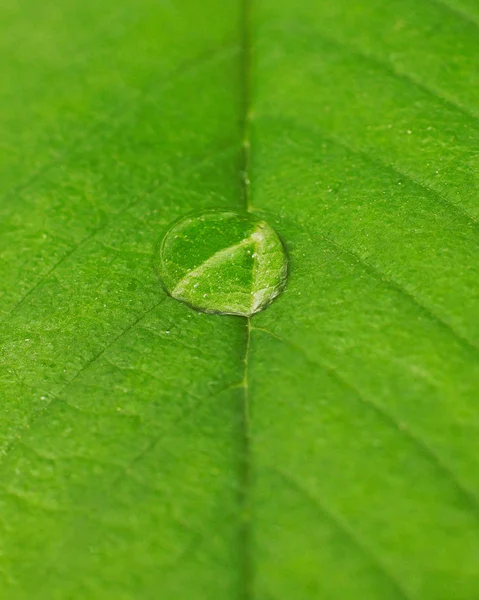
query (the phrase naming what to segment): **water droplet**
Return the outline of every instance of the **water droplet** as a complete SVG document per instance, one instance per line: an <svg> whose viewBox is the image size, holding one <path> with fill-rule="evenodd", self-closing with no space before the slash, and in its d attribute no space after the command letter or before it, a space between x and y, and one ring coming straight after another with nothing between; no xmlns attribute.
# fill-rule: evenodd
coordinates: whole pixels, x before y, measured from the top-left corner
<svg viewBox="0 0 479 600"><path fill-rule="evenodd" d="M220 210L210 210L181 219L173 224L163 239L156 259L161 279L166 290L172 297L203 312L249 316L266 308L284 289L287 276L287 257L281 240L270 225L252 214Z"/></svg>

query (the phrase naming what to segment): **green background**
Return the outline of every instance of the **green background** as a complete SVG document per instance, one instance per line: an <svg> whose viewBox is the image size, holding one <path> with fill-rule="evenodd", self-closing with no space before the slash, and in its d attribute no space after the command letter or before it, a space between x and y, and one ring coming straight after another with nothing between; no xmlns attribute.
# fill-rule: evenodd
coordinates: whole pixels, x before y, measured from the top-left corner
<svg viewBox="0 0 479 600"><path fill-rule="evenodd" d="M233 0L3 0L0 22L0 597L9 600L396 600L477 600L479 596L479 268L478 254L479 2L473 0L252 0L249 6ZM277 228L289 251L290 275L287 291L267 310L247 324L244 318L199 314L163 294L153 268L154 249L168 225L188 211L214 207L244 209L244 111L251 112L249 171L252 209Z"/></svg>

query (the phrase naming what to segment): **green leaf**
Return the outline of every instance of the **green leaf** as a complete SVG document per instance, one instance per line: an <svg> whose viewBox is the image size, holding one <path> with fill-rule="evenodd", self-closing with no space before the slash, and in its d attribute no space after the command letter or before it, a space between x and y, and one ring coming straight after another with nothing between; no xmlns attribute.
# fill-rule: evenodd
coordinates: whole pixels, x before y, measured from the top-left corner
<svg viewBox="0 0 479 600"><path fill-rule="evenodd" d="M234 1L83 0L5 0L1 18L0 302L0 597L9 599L222 600L476 600L479 596L479 268L478 264L479 6L476 0L270 0ZM155 249L171 223L188 213L215 208L233 212L248 208L275 228L288 248L289 286L268 309L250 318L200 313L164 294L155 272Z"/></svg>

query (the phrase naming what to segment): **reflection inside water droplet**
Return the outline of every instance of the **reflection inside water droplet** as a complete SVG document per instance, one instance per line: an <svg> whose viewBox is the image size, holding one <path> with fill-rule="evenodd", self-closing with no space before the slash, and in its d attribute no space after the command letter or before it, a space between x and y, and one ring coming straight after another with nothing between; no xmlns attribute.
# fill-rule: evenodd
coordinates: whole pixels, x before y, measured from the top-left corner
<svg viewBox="0 0 479 600"><path fill-rule="evenodd" d="M166 290L174 298L204 312L249 316L266 308L284 289L287 276L287 258L282 242L272 227L264 221L248 213L210 210L181 219L173 224L162 240L157 258L159 274Z"/></svg>

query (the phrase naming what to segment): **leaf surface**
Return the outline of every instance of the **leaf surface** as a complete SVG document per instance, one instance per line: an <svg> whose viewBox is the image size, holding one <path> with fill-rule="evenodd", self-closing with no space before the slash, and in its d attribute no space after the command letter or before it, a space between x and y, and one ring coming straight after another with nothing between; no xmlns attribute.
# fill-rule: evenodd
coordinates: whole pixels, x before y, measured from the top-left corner
<svg viewBox="0 0 479 600"><path fill-rule="evenodd" d="M479 410L479 269L478 265L479 9L476 0L377 0L212 2L105 1L6 1L2 9L0 149L0 337L2 346L0 381L0 596L11 599L116 599L369 600L476 600L479 595ZM157 245L170 223L192 210L248 207L280 232L289 253L290 271L287 290L265 311L250 318L200 314L164 294L153 267Z"/></svg>

